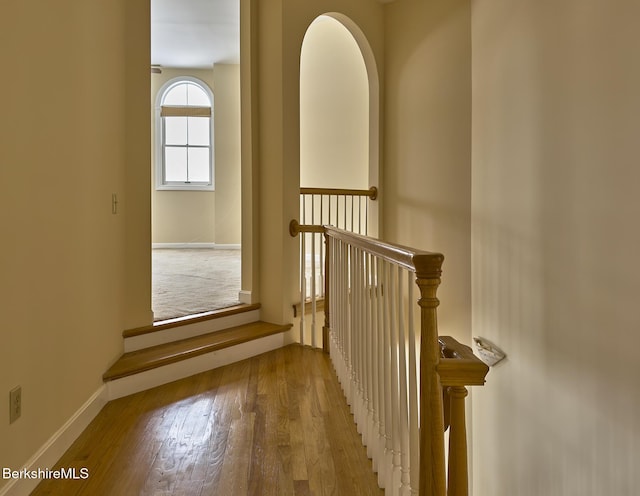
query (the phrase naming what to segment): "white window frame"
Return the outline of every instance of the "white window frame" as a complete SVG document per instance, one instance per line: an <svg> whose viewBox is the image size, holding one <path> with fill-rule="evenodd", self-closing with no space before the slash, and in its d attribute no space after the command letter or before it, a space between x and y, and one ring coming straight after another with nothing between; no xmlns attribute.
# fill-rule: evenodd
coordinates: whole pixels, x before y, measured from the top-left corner
<svg viewBox="0 0 640 496"><path fill-rule="evenodd" d="M163 84L157 94L155 108L155 186L156 190L176 190L199 191L214 191L215 187L214 180L214 99L212 91L206 83L197 78L189 76L179 76L172 79ZM205 91L211 103L211 117L209 118L210 130L210 146L209 169L210 183L165 182L164 177L164 123L161 114L163 100L168 90L182 83L191 83L196 85Z"/></svg>

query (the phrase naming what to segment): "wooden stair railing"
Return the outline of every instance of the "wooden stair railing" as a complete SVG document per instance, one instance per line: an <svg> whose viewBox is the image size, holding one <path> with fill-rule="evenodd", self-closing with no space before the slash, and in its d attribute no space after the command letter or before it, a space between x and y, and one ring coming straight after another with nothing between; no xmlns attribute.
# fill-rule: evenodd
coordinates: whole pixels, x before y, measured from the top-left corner
<svg viewBox="0 0 640 496"><path fill-rule="evenodd" d="M378 474L378 482L388 495L463 496L468 494L467 458L464 399L467 395L466 386L483 384L488 368L468 348L448 336L438 337L437 325L438 289L444 256L388 243L329 226L321 227L292 223L291 232L325 232L326 257L324 346L329 352L364 444ZM446 428L450 428L448 459L445 459L444 438Z"/></svg>
<svg viewBox="0 0 640 496"><path fill-rule="evenodd" d="M318 346L316 314L323 310L324 286L324 270L326 250L322 238L323 231L321 226L327 224L361 234L368 235L370 231L370 202L377 199L378 191L375 186L367 189L315 188L300 188L300 218L302 225L308 227L299 230L297 221L291 221L290 232L292 236L300 235L300 302L294 304L294 317L300 317L300 343L314 347ZM306 321L305 314L310 314L310 323Z"/></svg>

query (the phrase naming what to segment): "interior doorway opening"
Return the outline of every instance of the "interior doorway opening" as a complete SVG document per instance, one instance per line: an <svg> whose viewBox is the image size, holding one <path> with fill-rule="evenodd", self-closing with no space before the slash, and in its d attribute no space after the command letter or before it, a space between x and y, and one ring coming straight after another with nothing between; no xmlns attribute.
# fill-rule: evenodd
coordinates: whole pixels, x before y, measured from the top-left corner
<svg viewBox="0 0 640 496"><path fill-rule="evenodd" d="M152 207L152 308L155 322L208 312L239 304L241 260L240 95L239 0L223 0L214 3L186 0L177 4L163 0L151 0L151 32L152 164L151 169ZM162 98L171 87L180 88L169 100ZM186 95L180 101L183 81ZM208 114L205 93L211 106Z"/></svg>
<svg viewBox="0 0 640 496"><path fill-rule="evenodd" d="M360 42L367 45L363 35L349 19L339 14L318 16L307 28L301 50L300 71L300 222L304 225L328 225L365 235L377 234L377 212L371 215L373 202L377 197L377 183L377 135L372 124L377 120L377 94L370 81L369 70ZM299 342L316 347L328 338L319 339L318 311L324 307L326 254L324 236L319 232L300 232L300 303L294 307L294 314L299 316ZM360 35L359 42L351 30Z"/></svg>

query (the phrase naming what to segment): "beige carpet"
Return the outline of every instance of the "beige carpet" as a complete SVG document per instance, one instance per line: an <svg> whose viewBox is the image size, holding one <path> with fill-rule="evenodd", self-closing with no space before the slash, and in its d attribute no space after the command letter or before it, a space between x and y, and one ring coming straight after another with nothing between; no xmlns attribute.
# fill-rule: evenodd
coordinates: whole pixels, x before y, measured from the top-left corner
<svg viewBox="0 0 640 496"><path fill-rule="evenodd" d="M153 249L152 254L152 306L154 313L154 320L164 320L232 306L239 303L238 296L240 289L240 250L192 249Z"/></svg>

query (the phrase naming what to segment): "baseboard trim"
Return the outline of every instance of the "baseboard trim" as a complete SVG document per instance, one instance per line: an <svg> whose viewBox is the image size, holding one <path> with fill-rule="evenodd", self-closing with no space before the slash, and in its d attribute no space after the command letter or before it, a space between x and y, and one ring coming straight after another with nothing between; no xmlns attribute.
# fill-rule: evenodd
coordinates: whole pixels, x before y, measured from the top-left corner
<svg viewBox="0 0 640 496"><path fill-rule="evenodd" d="M65 423L27 462L23 467L11 468L15 470L33 470L49 468L53 468L61 457L97 415L108 401L107 394L107 388L103 384ZM28 496L41 481L38 479L11 479L0 491L0 496Z"/></svg>
<svg viewBox="0 0 640 496"><path fill-rule="evenodd" d="M237 250L241 249L241 244L228 244L206 243L152 243L152 249L206 249L229 250Z"/></svg>
<svg viewBox="0 0 640 496"><path fill-rule="evenodd" d="M164 329L159 329L153 332L130 336L125 336L124 343L124 353L139 350L166 343L222 330L230 327L234 327L258 321L260 318L260 313L259 308L251 311L233 314L217 319L199 321L179 326L172 327Z"/></svg>

